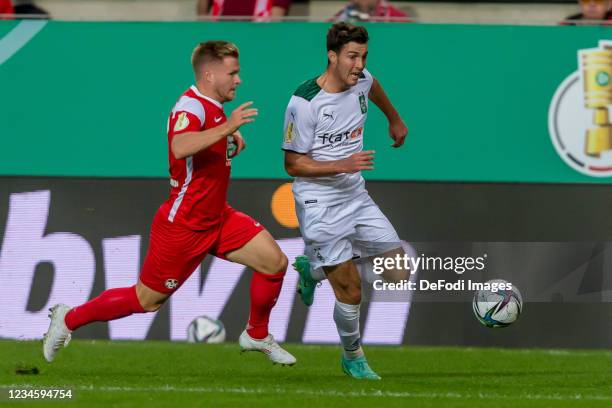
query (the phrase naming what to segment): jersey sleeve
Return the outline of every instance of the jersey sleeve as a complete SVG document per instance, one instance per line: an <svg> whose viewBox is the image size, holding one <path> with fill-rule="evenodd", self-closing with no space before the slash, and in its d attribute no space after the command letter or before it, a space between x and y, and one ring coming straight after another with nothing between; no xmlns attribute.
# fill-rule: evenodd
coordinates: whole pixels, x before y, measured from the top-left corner
<svg viewBox="0 0 612 408"><path fill-rule="evenodd" d="M309 101L295 95L291 97L285 114L284 131L284 138L282 146L282 150L293 151L299 153L308 153L313 145L315 132L315 122Z"/></svg>
<svg viewBox="0 0 612 408"><path fill-rule="evenodd" d="M363 73L365 78L363 79L364 83L364 85L368 94L373 84L374 78L370 72L366 69L364 69L362 73Z"/></svg>
<svg viewBox="0 0 612 408"><path fill-rule="evenodd" d="M193 98L185 97L181 97L175 106L170 117L169 128L169 134L173 136L181 133L197 131L201 130L205 121L205 111L201 103Z"/></svg>

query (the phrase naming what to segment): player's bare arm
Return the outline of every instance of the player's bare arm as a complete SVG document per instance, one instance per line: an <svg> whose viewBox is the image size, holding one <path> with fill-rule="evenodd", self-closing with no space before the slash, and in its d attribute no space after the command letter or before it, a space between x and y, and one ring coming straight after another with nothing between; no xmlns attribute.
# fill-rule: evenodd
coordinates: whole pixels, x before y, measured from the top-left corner
<svg viewBox="0 0 612 408"><path fill-rule="evenodd" d="M233 136L235 141L237 145L237 150L235 156L236 156L242 152L246 147L246 143L240 131L238 130L231 135Z"/></svg>
<svg viewBox="0 0 612 408"><path fill-rule="evenodd" d="M389 123L389 133L394 142L391 147L398 147L402 146L407 135L408 129L383 89L378 80L374 77L372 86L369 93L369 99L377 105L387 118Z"/></svg>
<svg viewBox="0 0 612 408"><path fill-rule="evenodd" d="M344 159L327 161L318 161L311 158L305 154L289 151L285 151L285 168L288 174L293 177L320 177L331 176L344 173L353 173L364 170L373 170L374 158L374 151L364 151L356 153Z"/></svg>
<svg viewBox="0 0 612 408"><path fill-rule="evenodd" d="M258 110L254 108L249 108L253 102L246 102L234 110L227 122L219 126L199 132L186 132L174 136L171 146L172 152L177 160L190 156L211 146L223 138L233 134L243 125L254 121L254 117L258 114ZM237 140L243 140L240 135Z"/></svg>

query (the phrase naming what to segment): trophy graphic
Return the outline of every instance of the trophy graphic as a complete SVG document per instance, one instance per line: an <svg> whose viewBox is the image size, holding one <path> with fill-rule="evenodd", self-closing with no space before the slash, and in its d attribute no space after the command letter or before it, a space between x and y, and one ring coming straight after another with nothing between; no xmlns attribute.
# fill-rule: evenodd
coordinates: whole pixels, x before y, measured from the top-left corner
<svg viewBox="0 0 612 408"><path fill-rule="evenodd" d="M612 125L609 121L609 110L608 106L612 104L612 48L604 48L581 50L579 53L579 68L582 73L585 108L594 110L593 120L595 127L587 130L586 133L585 154L589 156L599 158L602 152L612 150Z"/></svg>

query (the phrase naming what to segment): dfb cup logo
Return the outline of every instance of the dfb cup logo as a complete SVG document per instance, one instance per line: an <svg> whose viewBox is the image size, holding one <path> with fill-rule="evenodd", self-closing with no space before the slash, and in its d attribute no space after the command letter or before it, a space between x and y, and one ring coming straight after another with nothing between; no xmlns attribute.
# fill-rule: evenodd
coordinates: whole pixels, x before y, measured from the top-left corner
<svg viewBox="0 0 612 408"><path fill-rule="evenodd" d="M549 109L548 126L551 139L557 152L566 164L581 173L593 177L612 177L612 125L609 119L609 108L612 103L612 83L609 79L612 75L612 40L601 40L598 48L578 50L578 70L569 75L561 84L556 91Z"/></svg>
<svg viewBox="0 0 612 408"><path fill-rule="evenodd" d="M168 289L175 289L178 285L178 280L174 279L167 279L165 282L165 287Z"/></svg>

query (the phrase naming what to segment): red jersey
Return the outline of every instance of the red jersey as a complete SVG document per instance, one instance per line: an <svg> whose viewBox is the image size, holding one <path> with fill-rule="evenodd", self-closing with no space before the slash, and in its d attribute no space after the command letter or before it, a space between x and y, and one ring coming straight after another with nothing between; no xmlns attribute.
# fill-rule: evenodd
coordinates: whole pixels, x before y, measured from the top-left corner
<svg viewBox="0 0 612 408"><path fill-rule="evenodd" d="M0 20L1 19L11 18L9 17L2 17L1 15L11 15L14 13L13 6L11 0L0 0Z"/></svg>
<svg viewBox="0 0 612 408"><path fill-rule="evenodd" d="M172 153L171 146L173 137L178 134L210 129L226 122L226 117L221 103L201 94L196 87L192 85L180 98L170 114L168 122L168 142L169 166L171 190L169 199L159 209L170 222L182 224L193 230L207 230L219 223L225 207L231 167L231 160L236 146L231 136L223 138L207 148L191 156L177 160Z"/></svg>
<svg viewBox="0 0 612 408"><path fill-rule="evenodd" d="M265 21L271 17L271 11L273 6L281 7L287 10L291 4L290 0L213 0L211 10L211 16L253 16L253 20L258 21Z"/></svg>

